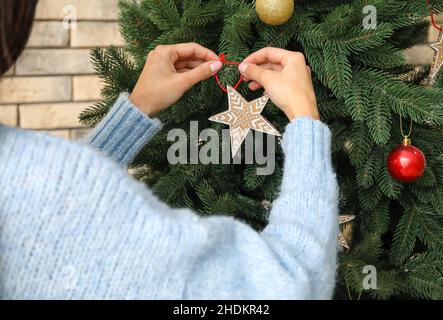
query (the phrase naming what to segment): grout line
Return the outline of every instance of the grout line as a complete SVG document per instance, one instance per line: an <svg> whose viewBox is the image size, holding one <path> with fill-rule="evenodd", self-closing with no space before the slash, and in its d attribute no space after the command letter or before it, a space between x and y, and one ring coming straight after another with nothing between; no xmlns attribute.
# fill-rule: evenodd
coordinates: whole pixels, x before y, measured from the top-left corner
<svg viewBox="0 0 443 320"><path fill-rule="evenodd" d="M68 47L71 48L72 46L72 36L73 28L69 28L68 33Z"/></svg>
<svg viewBox="0 0 443 320"><path fill-rule="evenodd" d="M71 81L70 85L71 84L70 88L71 90L71 101L74 101L74 76L71 76L70 79L71 79L70 83Z"/></svg>
<svg viewBox="0 0 443 320"><path fill-rule="evenodd" d="M80 22L98 22L115 23L119 23L119 21L114 19L96 19L98 18L92 19L85 19L77 18L77 23ZM63 18L46 18L40 19L42 18L38 18L33 21L38 22L58 22L63 23Z"/></svg>
<svg viewBox="0 0 443 320"><path fill-rule="evenodd" d="M20 111L19 104L17 104L16 107L17 114L16 119L17 123L17 127L20 127L21 123L20 122L21 118L20 120Z"/></svg>
<svg viewBox="0 0 443 320"><path fill-rule="evenodd" d="M95 73L83 73L81 74L26 74L16 75L2 76L2 79L13 78L17 79L24 78L45 78L43 77L52 78L60 78L65 77L65 78L69 77L80 76L96 76L99 74Z"/></svg>
<svg viewBox="0 0 443 320"><path fill-rule="evenodd" d="M26 46L25 50L29 49L36 50L74 50L78 49L80 50L84 50L86 49L91 50L96 48L105 49L110 48L108 47L113 46L117 48L124 48L124 45L122 45L116 46L118 45L108 44L110 45L94 46L80 46L76 47L68 46Z"/></svg>
<svg viewBox="0 0 443 320"><path fill-rule="evenodd" d="M2 103L0 104L0 108L4 106L12 105L16 105L19 109L20 106L36 106L52 104L85 104L85 107L87 107L87 103L89 105L95 104L101 100L92 100L78 101L66 100L64 101L58 100L56 101L47 101L39 102L41 101L35 102L22 102Z"/></svg>
<svg viewBox="0 0 443 320"><path fill-rule="evenodd" d="M56 128L38 129L29 129L29 130L46 131L54 131L69 130L86 129L93 129L93 127L86 127L80 126L78 127L66 127Z"/></svg>

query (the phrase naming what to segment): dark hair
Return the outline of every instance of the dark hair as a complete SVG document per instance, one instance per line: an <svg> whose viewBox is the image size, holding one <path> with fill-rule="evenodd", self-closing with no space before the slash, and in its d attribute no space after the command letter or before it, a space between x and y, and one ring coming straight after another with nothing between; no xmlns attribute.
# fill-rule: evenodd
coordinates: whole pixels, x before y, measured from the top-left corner
<svg viewBox="0 0 443 320"><path fill-rule="evenodd" d="M0 75L6 72L15 62L23 50L30 35L34 18L36 5L39 0L0 0Z"/></svg>

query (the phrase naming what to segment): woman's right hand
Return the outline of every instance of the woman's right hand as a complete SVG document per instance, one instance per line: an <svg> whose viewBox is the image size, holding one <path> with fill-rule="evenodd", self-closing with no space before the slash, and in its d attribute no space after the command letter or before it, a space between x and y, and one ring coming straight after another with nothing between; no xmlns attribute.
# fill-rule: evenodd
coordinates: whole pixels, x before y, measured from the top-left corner
<svg viewBox="0 0 443 320"><path fill-rule="evenodd" d="M252 91L263 87L275 105L281 109L291 121L298 117L310 117L319 121L320 117L318 110L316 99L312 81L310 68L306 64L303 54L276 48L264 48L252 54L243 61L239 66L239 70L244 76L246 80L250 80L249 87Z"/></svg>
<svg viewBox="0 0 443 320"><path fill-rule="evenodd" d="M209 78L222 68L222 64L219 60L219 57L212 51L196 43L183 43L181 44L157 46L154 50L149 53L144 69L130 97L132 103L149 116L153 116L175 103L193 86L199 82Z"/></svg>

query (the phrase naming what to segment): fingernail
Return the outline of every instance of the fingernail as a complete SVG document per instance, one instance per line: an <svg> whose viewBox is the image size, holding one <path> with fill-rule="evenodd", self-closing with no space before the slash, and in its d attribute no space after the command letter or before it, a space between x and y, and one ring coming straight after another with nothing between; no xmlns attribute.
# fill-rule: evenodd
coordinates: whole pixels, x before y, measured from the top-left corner
<svg viewBox="0 0 443 320"><path fill-rule="evenodd" d="M238 67L238 68L241 73L245 73L246 70L248 66L249 65L245 63L241 63Z"/></svg>
<svg viewBox="0 0 443 320"><path fill-rule="evenodd" d="M222 67L222 63L220 61L216 61L214 62L210 65L210 68L213 73L214 72L219 71Z"/></svg>

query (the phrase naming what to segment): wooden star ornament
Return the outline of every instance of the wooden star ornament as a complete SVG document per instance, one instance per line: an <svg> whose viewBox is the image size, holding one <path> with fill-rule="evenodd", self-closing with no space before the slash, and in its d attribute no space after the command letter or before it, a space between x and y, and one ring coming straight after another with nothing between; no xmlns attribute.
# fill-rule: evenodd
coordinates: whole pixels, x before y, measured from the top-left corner
<svg viewBox="0 0 443 320"><path fill-rule="evenodd" d="M261 114L270 97L266 95L262 97L249 102L239 93L235 89L228 85L227 89L229 106L229 110L215 115L209 118L210 121L226 124L230 126L231 145L232 157L234 157L240 148L244 140L251 129L277 136L281 136L278 130L264 118Z"/></svg>
<svg viewBox="0 0 443 320"><path fill-rule="evenodd" d="M339 217L338 215L339 225L341 225L347 223L352 220L355 219L355 216L351 215L340 215ZM342 233L340 230L338 240L338 244L347 249L349 249L349 247Z"/></svg>
<svg viewBox="0 0 443 320"><path fill-rule="evenodd" d="M433 80L443 65L443 31L440 31L439 38L438 36L438 41L435 43L430 45L430 46L435 52L433 61L430 72L430 79Z"/></svg>

